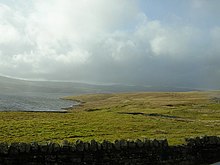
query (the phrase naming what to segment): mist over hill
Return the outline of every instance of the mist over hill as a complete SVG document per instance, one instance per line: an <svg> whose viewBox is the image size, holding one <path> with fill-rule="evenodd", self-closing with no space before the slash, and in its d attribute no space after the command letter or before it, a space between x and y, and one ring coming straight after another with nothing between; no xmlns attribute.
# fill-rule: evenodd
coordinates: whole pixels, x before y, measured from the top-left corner
<svg viewBox="0 0 220 165"><path fill-rule="evenodd" d="M128 92L149 91L190 91L195 89L184 88L172 87L166 87L160 86L162 87L152 86L148 86L126 85L117 84L109 85L99 85L82 83L70 82L66 82L44 81L35 81L23 80L11 78L0 76L0 92L3 94L8 93L6 94L10 94L17 93L15 94L30 93L46 93L57 94L55 93L70 95L74 95L88 93L102 93L123 92Z"/></svg>

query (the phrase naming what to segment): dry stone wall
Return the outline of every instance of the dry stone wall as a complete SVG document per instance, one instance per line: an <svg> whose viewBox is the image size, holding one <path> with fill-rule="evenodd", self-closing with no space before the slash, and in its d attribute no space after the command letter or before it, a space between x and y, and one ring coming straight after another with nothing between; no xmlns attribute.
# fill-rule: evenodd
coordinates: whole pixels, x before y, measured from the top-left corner
<svg viewBox="0 0 220 165"><path fill-rule="evenodd" d="M93 140L90 142L83 142L79 140L75 143L69 143L68 141L64 141L62 145L55 143L47 143L43 144L33 143L14 143L10 144L4 143L0 143L0 164L3 165L26 164L26 165L51 164L83 165L87 164L92 165L99 164L112 165L110 164L141 165L160 164L164 165L173 164L182 164L191 165L209 164L220 161L220 137L210 136L191 139L186 139L187 144L176 146L169 146L167 140L150 140L146 139L142 141L140 140L133 141L117 140L113 143L106 141L100 143Z"/></svg>

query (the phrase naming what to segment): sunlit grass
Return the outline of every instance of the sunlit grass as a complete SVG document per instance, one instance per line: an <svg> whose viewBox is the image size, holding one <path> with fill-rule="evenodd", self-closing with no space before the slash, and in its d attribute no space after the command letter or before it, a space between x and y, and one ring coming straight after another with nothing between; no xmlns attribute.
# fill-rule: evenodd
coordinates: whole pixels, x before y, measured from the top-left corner
<svg viewBox="0 0 220 165"><path fill-rule="evenodd" d="M86 141L93 139L100 141L107 140L113 141L117 139L132 139L153 138L162 139L167 138L171 144L180 144L184 142L184 138L191 137L209 135L220 135L220 104L211 100L211 98L220 94L219 92L188 92L184 93L133 93L111 94L81 95L81 96L68 97L65 99L76 100L83 102L80 106L72 109L67 113L30 112L0 112L0 141L5 142L33 142L31 141L43 142L47 141L60 142L64 140L73 141L79 139ZM133 116L132 113L141 113Z"/></svg>

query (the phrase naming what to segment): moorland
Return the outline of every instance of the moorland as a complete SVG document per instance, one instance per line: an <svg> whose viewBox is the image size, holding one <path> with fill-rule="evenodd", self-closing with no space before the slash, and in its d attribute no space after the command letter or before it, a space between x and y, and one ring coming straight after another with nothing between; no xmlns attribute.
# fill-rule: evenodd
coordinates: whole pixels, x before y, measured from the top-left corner
<svg viewBox="0 0 220 165"><path fill-rule="evenodd" d="M209 135L220 135L220 91L204 92L199 92L149 92L98 94L89 94L74 96L70 96L63 98L80 102L79 105L71 108L65 113L43 112L0 112L0 141L9 143L16 142L56 142L61 143L64 139L73 142L79 139L85 141L89 141L93 139L100 141L106 140L113 141L117 139L129 139L131 140L149 138L150 139L167 139L171 145L182 144L185 138Z"/></svg>

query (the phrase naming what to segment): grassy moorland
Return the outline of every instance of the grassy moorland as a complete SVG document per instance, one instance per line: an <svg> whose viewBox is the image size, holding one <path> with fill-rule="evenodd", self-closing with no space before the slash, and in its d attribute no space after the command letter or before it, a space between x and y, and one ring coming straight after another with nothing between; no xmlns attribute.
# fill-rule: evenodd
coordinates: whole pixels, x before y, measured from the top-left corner
<svg viewBox="0 0 220 165"><path fill-rule="evenodd" d="M107 140L113 141L117 139L132 139L153 138L162 139L167 138L170 144L180 144L184 142L184 138L191 137L209 135L220 135L220 105L219 100L220 92L204 92L160 93L155 92L153 93L132 93L110 94L100 94L75 96L64 98L67 99L80 101L81 105L69 110L68 113L29 112L0 112L0 142L33 142L31 141L43 142L47 141L60 142L64 140L73 141L79 139L86 141L93 139L100 141Z"/></svg>

